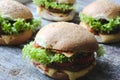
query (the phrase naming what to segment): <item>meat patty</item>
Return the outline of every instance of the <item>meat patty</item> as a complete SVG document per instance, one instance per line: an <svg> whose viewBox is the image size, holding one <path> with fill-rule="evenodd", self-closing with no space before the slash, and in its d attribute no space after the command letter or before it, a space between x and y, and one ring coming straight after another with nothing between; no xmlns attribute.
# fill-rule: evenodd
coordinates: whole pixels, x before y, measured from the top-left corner
<svg viewBox="0 0 120 80"><path fill-rule="evenodd" d="M64 63L53 63L46 66L53 68L54 68L58 70L66 70L74 72L79 71L83 69L88 67L90 65L95 61L94 55L91 55L91 56L84 58L76 59L72 62Z"/></svg>

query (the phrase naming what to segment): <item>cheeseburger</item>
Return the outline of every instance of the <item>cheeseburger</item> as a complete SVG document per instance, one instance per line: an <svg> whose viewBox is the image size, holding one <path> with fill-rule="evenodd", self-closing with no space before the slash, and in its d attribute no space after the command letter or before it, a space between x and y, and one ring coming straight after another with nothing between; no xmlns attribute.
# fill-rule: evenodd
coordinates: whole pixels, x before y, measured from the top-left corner
<svg viewBox="0 0 120 80"><path fill-rule="evenodd" d="M98 45L96 40L92 34L85 29L78 25L73 23L61 22L55 22L57 23L52 23L42 28L37 34L34 41L27 45L25 45L22 51L23 53L23 57L26 58L26 57L30 58L33 63L34 66L38 68L41 72L57 80L74 80L82 76L83 76L91 70L95 65L95 61L94 54L95 52L99 53L99 55L100 57L102 48L98 49Z"/></svg>
<svg viewBox="0 0 120 80"><path fill-rule="evenodd" d="M38 15L39 13L41 17L48 20L57 21L67 21L72 20L75 14L74 6L75 0L33 0L34 3L38 6L37 9Z"/></svg>
<svg viewBox="0 0 120 80"><path fill-rule="evenodd" d="M115 1L111 0L98 0L90 4L86 7L84 8L82 12L80 12L80 18L81 22L80 25L81 25L87 29L91 32L95 34L99 42L108 43L115 42L120 40L120 4L117 4L117 0L116 1L114 0Z"/></svg>
<svg viewBox="0 0 120 80"><path fill-rule="evenodd" d="M28 8L22 4L13 0L4 0L0 1L0 45L17 45L22 43L28 40L32 35L34 28L38 26L39 25L39 21L34 19L33 20L33 16L32 14Z"/></svg>

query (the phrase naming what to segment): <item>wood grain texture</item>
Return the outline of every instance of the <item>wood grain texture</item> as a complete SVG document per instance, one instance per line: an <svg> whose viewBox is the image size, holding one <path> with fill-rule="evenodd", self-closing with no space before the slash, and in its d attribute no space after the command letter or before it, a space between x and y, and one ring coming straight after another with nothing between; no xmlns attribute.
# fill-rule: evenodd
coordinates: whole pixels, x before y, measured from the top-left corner
<svg viewBox="0 0 120 80"><path fill-rule="evenodd" d="M21 49L24 46L22 45L18 46L12 46L14 47L6 46L0 46L0 80L54 80L40 73L33 65L29 64L29 62L23 60L22 58ZM106 52L105 56L101 58L97 58L97 64L95 68L89 73L85 76L77 80L120 80L120 41L119 43L109 44L103 44L104 47ZM79 23L78 12L79 12L88 4L95 0L77 0L78 7L75 18L72 22L77 23ZM36 19L39 15L36 14L36 6L31 3L27 4L25 4L29 7L33 14ZM42 19L42 26L46 25L47 24L52 22L48 21Z"/></svg>

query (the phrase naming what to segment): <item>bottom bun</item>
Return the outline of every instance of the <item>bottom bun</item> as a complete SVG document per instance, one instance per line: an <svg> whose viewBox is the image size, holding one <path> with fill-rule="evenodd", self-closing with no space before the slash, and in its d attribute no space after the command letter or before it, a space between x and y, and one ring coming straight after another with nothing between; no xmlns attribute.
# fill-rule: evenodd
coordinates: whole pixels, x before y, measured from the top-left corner
<svg viewBox="0 0 120 80"><path fill-rule="evenodd" d="M120 41L120 31L119 33L113 34L108 34L110 35L104 34L100 34L100 36L102 40L101 42L105 43L109 43L116 42Z"/></svg>
<svg viewBox="0 0 120 80"><path fill-rule="evenodd" d="M95 39L96 38L98 42L103 43L111 43L120 41L120 32L112 34L103 34L95 35ZM90 31L90 29L89 25L86 24L82 22L79 24L86 29Z"/></svg>
<svg viewBox="0 0 120 80"><path fill-rule="evenodd" d="M37 13L40 14L41 17L48 20L57 21L69 21L73 19L74 18L75 12L74 10L69 13L70 14L59 13L55 13L51 12L44 8L38 7L37 8Z"/></svg>
<svg viewBox="0 0 120 80"><path fill-rule="evenodd" d="M21 44L25 42L29 39L30 39L32 35L32 31L26 31L17 35L1 35L0 38L0 45L17 45Z"/></svg>
<svg viewBox="0 0 120 80"><path fill-rule="evenodd" d="M76 80L76 79L81 77L88 73L96 64L95 60L90 66L84 69L77 72L73 72L65 70L59 70L48 67L45 66L47 65L41 65L37 63L38 64L34 63L32 64L36 67L37 67L38 70L44 74L52 78L59 80Z"/></svg>

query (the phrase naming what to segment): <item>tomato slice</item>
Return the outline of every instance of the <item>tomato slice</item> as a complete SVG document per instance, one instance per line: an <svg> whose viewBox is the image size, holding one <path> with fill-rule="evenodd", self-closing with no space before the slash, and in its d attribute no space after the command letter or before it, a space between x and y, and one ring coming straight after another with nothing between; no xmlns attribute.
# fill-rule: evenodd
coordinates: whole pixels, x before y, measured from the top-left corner
<svg viewBox="0 0 120 80"><path fill-rule="evenodd" d="M39 48L39 45L35 42L33 46L36 48Z"/></svg>

